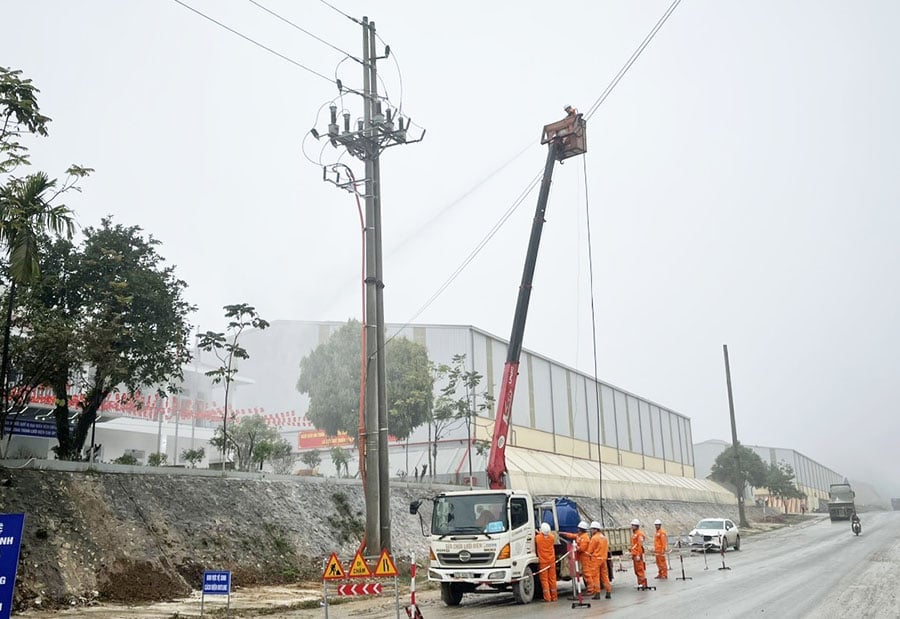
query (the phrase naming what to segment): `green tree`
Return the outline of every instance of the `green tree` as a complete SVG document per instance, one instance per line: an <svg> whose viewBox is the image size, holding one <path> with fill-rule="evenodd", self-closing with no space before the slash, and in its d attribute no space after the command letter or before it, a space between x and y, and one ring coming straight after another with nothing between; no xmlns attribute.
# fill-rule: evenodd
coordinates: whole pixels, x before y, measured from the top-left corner
<svg viewBox="0 0 900 619"><path fill-rule="evenodd" d="M319 429L332 436L344 431L358 441L361 343L361 323L350 320L333 333L326 341L301 360L297 390L310 396L310 404L306 416ZM426 348L403 338L395 338L386 345L385 374L385 386L388 414L388 423L392 436L406 439L414 429L426 422L433 395L433 380L430 371Z"/></svg>
<svg viewBox="0 0 900 619"><path fill-rule="evenodd" d="M491 410L493 405L493 396L486 391L479 392L478 388L483 378L477 371L466 369L466 354L453 355L450 365L444 364L438 367L438 373L446 381L435 403L431 421L435 437L432 447L432 460L431 471L435 471L437 452L437 442L446 430L453 426L454 422L461 420L466 425L467 435L467 452L469 479L472 480L472 425L474 417Z"/></svg>
<svg viewBox="0 0 900 619"><path fill-rule="evenodd" d="M156 387L159 396L176 392L183 376L181 367L191 359L188 343L191 327L186 317L195 308L182 298L187 284L175 276L174 267L166 265L156 249L160 243L151 236L144 237L141 228L112 223L111 218L104 218L100 226L87 228L77 267L70 284L78 287L81 295L78 336L82 363L88 370L81 378L81 411L76 420L74 444L80 450L103 402L110 393L119 389L129 398L137 397L143 388ZM67 422L68 408L57 406L57 432ZM58 400L67 394L57 393Z"/></svg>
<svg viewBox="0 0 900 619"><path fill-rule="evenodd" d="M195 468L197 463L203 460L205 456L205 449L201 447L196 449L186 449L181 452L181 458L190 464L191 468Z"/></svg>
<svg viewBox="0 0 900 619"><path fill-rule="evenodd" d="M153 452L148 457L148 466L159 467L163 465L167 462L168 457L166 453L160 452Z"/></svg>
<svg viewBox="0 0 900 619"><path fill-rule="evenodd" d="M316 469L321 462L321 453L317 450L304 451L300 456L300 459L308 468L312 470Z"/></svg>
<svg viewBox="0 0 900 619"><path fill-rule="evenodd" d="M274 453L274 445L281 442L285 442L276 429L267 424L260 414L243 417L232 426L227 437L229 448L233 450L235 455L236 469L242 471L249 471L252 465L259 465ZM224 429L219 427L210 441L211 445L221 449L225 440ZM259 459L261 450L263 457Z"/></svg>
<svg viewBox="0 0 900 619"><path fill-rule="evenodd" d="M268 438L260 441L255 448L253 455L253 461L257 466L259 470L262 470L265 463L269 462L276 473L280 473L293 464L293 456L290 444L275 431L275 438Z"/></svg>
<svg viewBox="0 0 900 619"><path fill-rule="evenodd" d="M339 446L335 446L330 450L330 454L332 462L336 468L337 476L340 477L342 468L344 472L344 477L349 477L349 472L348 468L350 459L350 453L346 450Z"/></svg>
<svg viewBox="0 0 900 619"><path fill-rule="evenodd" d="M130 453L126 453L110 461L114 464L127 465L138 465L139 463L137 459L134 455Z"/></svg>
<svg viewBox="0 0 900 619"><path fill-rule="evenodd" d="M19 327L11 338L10 363L13 370L10 374L10 403L14 409L21 409L27 404L33 390L42 385L50 386L55 394L66 394L70 383L70 373L79 371L82 366L80 338L82 301L81 288L70 284L73 274L77 271L80 254L70 241L59 239L47 245L42 255L41 278L23 289L14 320ZM73 457L79 452L74 445L66 422L65 433L59 436L60 444L56 449L62 458ZM8 427L14 427L15 419L14 413ZM60 406L65 401L57 401Z"/></svg>
<svg viewBox="0 0 900 619"><path fill-rule="evenodd" d="M772 496L782 499L785 503L785 513L787 510L786 500L796 498L803 498L803 493L794 485L794 472L792 467L784 461L776 463L770 463L767 468L766 479L764 485Z"/></svg>
<svg viewBox="0 0 900 619"><path fill-rule="evenodd" d="M214 384L224 383L224 404L222 428L223 438L228 439L229 396L231 384L238 371L237 361L249 359L249 354L239 342L240 335L247 329L252 328L262 330L269 327L269 322L260 317L253 306L243 303L224 306L225 316L229 321L225 332L208 331L198 335L198 347L202 350L213 353L221 365L205 374L212 378ZM223 468L227 457L229 448L233 441L224 439L221 443Z"/></svg>
<svg viewBox="0 0 900 619"><path fill-rule="evenodd" d="M290 444L280 436L280 440L274 443L267 443L266 449L268 452L266 459L272 467L273 472L280 475L286 475L292 473L296 459L296 457Z"/></svg>
<svg viewBox="0 0 900 619"><path fill-rule="evenodd" d="M738 444L738 453L740 461L740 472L737 467L734 446L730 446L718 455L712 467L709 478L715 481L729 485L733 488L743 490L745 484L749 483L752 487L761 488L765 486L767 470L766 464L762 460L753 450Z"/></svg>
<svg viewBox="0 0 900 619"><path fill-rule="evenodd" d="M155 249L160 243L151 237L144 237L140 228L113 225L110 219L104 219L99 227L85 228L83 243L77 247L63 241L56 242L42 265L42 278L30 288L23 313L31 321L22 324L22 347L26 348L33 342L52 357L43 367L45 382L53 388L56 404L53 412L56 423L58 444L55 448L59 459L78 459L101 405L110 393L120 390L126 399L140 397L142 389L155 388L160 396L176 391L182 376L182 365L191 359L187 342L191 329L186 317L194 308L182 298L186 283L174 276L174 268L166 265ZM74 385L78 411L73 415L69 409L69 384ZM70 431L70 419L75 419L74 431Z"/></svg>
<svg viewBox="0 0 900 619"><path fill-rule="evenodd" d="M429 361L426 348L405 338L395 338L386 345L386 396L389 403L388 422L391 435L405 442L405 453L406 459L405 470L409 471L408 444L409 436L414 430L427 422L432 409L434 396L434 382L429 369Z"/></svg>
<svg viewBox="0 0 900 619"><path fill-rule="evenodd" d="M6 251L8 284L5 294L2 355L0 359L0 439L5 431L8 410L10 345L17 286L31 284L38 277L41 245L46 242L46 232L71 238L73 233L71 213L65 205L54 203L61 195L71 190L79 191L77 181L91 173L91 169L74 165L68 169L68 178L60 186L45 173L40 172L20 178L12 175L19 166L28 165L28 149L20 140L27 135L47 136L50 118L40 113L37 97L38 90L29 79L22 78L21 72L0 67L0 242Z"/></svg>
<svg viewBox="0 0 900 619"><path fill-rule="evenodd" d="M39 91L30 79L23 78L21 71L0 67L0 174L10 173L19 166L29 164L28 149L19 140L26 135L48 136L48 126L52 119L41 114L37 98Z"/></svg>
<svg viewBox="0 0 900 619"><path fill-rule="evenodd" d="M296 385L298 391L309 395L310 402L306 417L317 428L334 437L342 430L357 439L359 421L360 368L361 346L360 336L362 327L360 321L350 320L330 335L328 340L318 346L300 361L300 374Z"/></svg>

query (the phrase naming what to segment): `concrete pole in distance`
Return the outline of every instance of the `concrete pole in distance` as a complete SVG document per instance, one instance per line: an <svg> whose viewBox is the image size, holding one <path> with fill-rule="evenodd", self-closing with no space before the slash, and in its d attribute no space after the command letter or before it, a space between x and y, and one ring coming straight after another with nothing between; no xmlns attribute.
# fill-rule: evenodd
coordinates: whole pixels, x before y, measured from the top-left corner
<svg viewBox="0 0 900 619"><path fill-rule="evenodd" d="M739 483L736 492L738 502L739 514L739 523L741 527L750 527L746 519L744 501L744 491L745 481L743 477L740 461L739 449L736 428L730 367L727 345L723 345L727 387L733 448L735 453L735 460L739 478Z"/></svg>

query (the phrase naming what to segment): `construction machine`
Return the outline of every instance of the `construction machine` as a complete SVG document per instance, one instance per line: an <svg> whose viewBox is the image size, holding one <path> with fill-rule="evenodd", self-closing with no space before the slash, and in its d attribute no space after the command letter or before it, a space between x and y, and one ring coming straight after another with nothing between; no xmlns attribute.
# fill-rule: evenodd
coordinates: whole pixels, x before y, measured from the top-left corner
<svg viewBox="0 0 900 619"><path fill-rule="evenodd" d="M567 106L565 119L544 126L541 142L549 147L525 260L500 391L487 467L490 489L443 492L434 497L430 533L429 581L440 583L443 602L451 606L459 605L464 594L511 591L517 603L524 604L541 595L537 556L534 541L541 523L548 522L557 540L556 551L559 558L570 548L558 536L559 532L575 533L579 520L584 517L575 502L565 497L539 501L528 492L507 488L507 469L505 456L524 330L553 171L555 163L586 152L585 119L574 109ZM630 536L630 528L608 529L611 554L621 554ZM568 581L573 575L568 563L562 561L559 579ZM410 513L417 513L422 501L414 501L410 506Z"/></svg>

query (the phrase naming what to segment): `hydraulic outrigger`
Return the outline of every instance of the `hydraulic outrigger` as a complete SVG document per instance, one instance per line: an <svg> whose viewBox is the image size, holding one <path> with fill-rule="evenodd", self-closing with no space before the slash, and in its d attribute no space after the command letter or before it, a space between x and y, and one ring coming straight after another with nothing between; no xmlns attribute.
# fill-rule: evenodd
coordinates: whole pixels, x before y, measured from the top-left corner
<svg viewBox="0 0 900 619"><path fill-rule="evenodd" d="M566 106L567 118L544 126L541 143L549 146L523 271L508 348L487 467L487 475L491 489L506 489L506 468L505 449L508 438L514 393L516 384L524 330L530 298L535 267L544 221L553 171L555 163L586 152L586 123L582 115L573 108Z"/></svg>

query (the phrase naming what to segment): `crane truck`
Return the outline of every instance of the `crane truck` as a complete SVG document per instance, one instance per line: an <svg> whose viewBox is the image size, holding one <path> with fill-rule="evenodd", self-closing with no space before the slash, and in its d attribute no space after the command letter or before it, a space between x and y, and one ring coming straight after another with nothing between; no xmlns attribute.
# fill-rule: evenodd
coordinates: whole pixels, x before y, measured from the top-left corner
<svg viewBox="0 0 900 619"><path fill-rule="evenodd" d="M538 251L555 163L586 152L585 119L576 110L567 106L565 119L544 126L541 143L549 146L531 231L500 390L487 466L489 489L442 492L433 499L428 580L440 584L442 599L449 606L459 605L464 594L511 591L517 604L526 604L541 593L534 539L540 524L547 521L557 538L556 551L559 558L569 549L558 537L559 532L575 532L582 516L576 503L565 497L539 502L527 492L507 488L506 449L524 331ZM631 532L629 528L606 529L612 554L621 554L627 546ZM572 578L568 562L562 561L559 576L563 581ZM409 512L416 514L422 501L413 501Z"/></svg>

